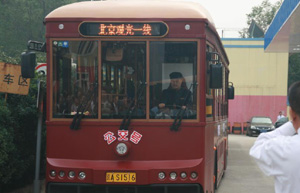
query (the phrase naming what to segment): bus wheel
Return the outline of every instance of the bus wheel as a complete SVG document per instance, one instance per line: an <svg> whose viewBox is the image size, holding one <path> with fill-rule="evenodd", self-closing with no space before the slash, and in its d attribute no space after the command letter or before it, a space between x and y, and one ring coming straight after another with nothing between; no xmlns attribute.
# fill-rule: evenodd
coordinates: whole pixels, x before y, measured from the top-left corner
<svg viewBox="0 0 300 193"><path fill-rule="evenodd" d="M214 190L217 190L218 186L218 171L217 173L218 169L218 164L217 157L218 153L217 155L217 150L215 150L215 154L214 169Z"/></svg>
<svg viewBox="0 0 300 193"><path fill-rule="evenodd" d="M224 177L227 169L228 153L228 150L226 150L224 154L225 157L224 168L226 168L223 172L222 179Z"/></svg>

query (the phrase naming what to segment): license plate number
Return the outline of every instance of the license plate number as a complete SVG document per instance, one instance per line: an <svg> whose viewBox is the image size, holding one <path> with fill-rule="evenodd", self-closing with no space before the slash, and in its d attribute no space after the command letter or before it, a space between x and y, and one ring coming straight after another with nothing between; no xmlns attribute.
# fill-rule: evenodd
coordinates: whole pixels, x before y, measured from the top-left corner
<svg viewBox="0 0 300 193"><path fill-rule="evenodd" d="M110 172L106 173L106 182L128 182L132 183L136 182L136 173L131 172L127 173L121 172Z"/></svg>

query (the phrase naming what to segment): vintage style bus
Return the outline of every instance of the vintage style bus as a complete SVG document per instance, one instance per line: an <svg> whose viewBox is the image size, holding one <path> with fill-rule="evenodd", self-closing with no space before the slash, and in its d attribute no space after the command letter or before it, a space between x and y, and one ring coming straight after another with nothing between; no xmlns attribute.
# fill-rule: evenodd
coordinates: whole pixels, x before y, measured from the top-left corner
<svg viewBox="0 0 300 193"><path fill-rule="evenodd" d="M232 87L228 85L229 73L229 62L211 17L207 11L198 3L185 1L145 0L112 0L110 1L90 1L71 4L59 7L46 16L44 23L46 27L46 42L39 47L47 53L47 154L46 189L47 193L177 193L213 193L218 186L226 168L228 149L227 121L228 117L228 99L232 98ZM28 60L23 60L28 62L32 56L32 52Z"/></svg>

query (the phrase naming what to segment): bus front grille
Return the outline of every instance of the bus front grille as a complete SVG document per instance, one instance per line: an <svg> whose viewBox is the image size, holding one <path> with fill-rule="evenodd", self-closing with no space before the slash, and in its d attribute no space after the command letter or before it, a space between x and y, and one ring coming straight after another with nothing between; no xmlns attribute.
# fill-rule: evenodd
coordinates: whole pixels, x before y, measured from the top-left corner
<svg viewBox="0 0 300 193"><path fill-rule="evenodd" d="M94 185L88 184L66 183L49 183L47 187L47 193L203 193L203 190L201 185L197 184L158 184L141 186L125 185L117 185L113 186L109 185Z"/></svg>

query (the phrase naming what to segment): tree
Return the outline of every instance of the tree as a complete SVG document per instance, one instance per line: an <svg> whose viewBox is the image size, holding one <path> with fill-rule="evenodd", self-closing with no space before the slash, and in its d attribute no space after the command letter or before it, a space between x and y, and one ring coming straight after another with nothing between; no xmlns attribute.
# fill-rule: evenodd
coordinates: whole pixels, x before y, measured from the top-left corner
<svg viewBox="0 0 300 193"><path fill-rule="evenodd" d="M14 141L13 136L13 129L12 125L13 121L11 115L11 113L9 109L6 105L4 101L0 97L0 107L1 105L0 112L0 118L1 116L0 123L0 166L1 170L0 175L0 184L9 182L13 175L15 171L15 168L13 167L14 163L13 164L11 158L16 152L16 148L13 141Z"/></svg>
<svg viewBox="0 0 300 193"><path fill-rule="evenodd" d="M36 84L31 84L28 96L24 96L13 94L8 94L7 100L5 103L0 93L0 115L1 119L0 124L0 174L0 192L4 192L12 188L17 188L32 182L34 174L35 150L37 117L36 98L37 88ZM36 82L36 79L33 79L32 82Z"/></svg>
<svg viewBox="0 0 300 193"><path fill-rule="evenodd" d="M281 1L276 2L273 6L268 0L264 0L261 4L262 5L252 7L252 9L251 13L247 14L246 13L247 18L247 22L248 28L245 28L240 31L239 30L240 37L245 38L249 38L250 36L248 30L251 24L252 20L254 20L261 29L265 32L272 21L275 15L281 4Z"/></svg>
<svg viewBox="0 0 300 193"><path fill-rule="evenodd" d="M280 7L282 3L282 0L276 2L273 6L268 0L264 0L259 6L254 6L252 9L251 13L247 14L247 20L248 28L245 28L239 32L241 37L244 38L249 38L250 36L248 30L253 19L260 27L261 27L264 32L266 32L273 19L274 18L277 11ZM288 86L290 86L293 82L298 81L300 81L300 53L295 53L289 56L288 82Z"/></svg>
<svg viewBox="0 0 300 193"><path fill-rule="evenodd" d="M18 59L20 58L20 53L26 50L28 40L45 41L45 27L43 23L45 16L53 10L58 7L69 3L78 2L75 0L15 0L11 1L1 1L0 12L0 51L5 52L9 56Z"/></svg>
<svg viewBox="0 0 300 193"><path fill-rule="evenodd" d="M36 147L37 108L36 107L36 96L37 92L36 79L32 79L28 96L8 94L7 101L4 101L4 94L0 94L0 192L6 192L14 188L18 188L27 184L32 183L34 175L35 153ZM45 41L45 28L43 21L46 15L56 8L63 5L79 1L73 0L15 0L11 1L7 0L0 0L0 62L3 62L16 64L20 63L20 59L21 53L27 49L27 44L28 40ZM37 61L41 62L45 62L45 56L38 55ZM43 140L45 143L45 135ZM42 162L46 162L44 158Z"/></svg>
<svg viewBox="0 0 300 193"><path fill-rule="evenodd" d="M290 54L289 61L288 78L288 86L290 86L293 82L300 81L300 53L296 53L291 55Z"/></svg>

